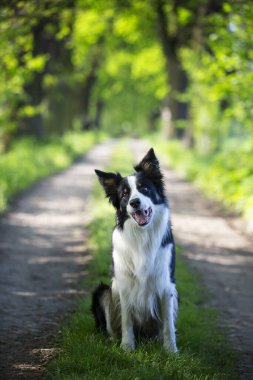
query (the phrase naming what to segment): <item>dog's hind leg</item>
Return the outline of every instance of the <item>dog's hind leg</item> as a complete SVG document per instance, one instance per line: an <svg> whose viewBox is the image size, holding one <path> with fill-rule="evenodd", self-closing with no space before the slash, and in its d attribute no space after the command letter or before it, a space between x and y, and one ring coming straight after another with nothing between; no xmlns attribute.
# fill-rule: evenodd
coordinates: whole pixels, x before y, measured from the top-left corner
<svg viewBox="0 0 253 380"><path fill-rule="evenodd" d="M112 330L110 320L111 293L111 288L107 285L101 283L95 290L93 293L91 310L93 314L95 321L97 330L98 329L106 332L110 335L112 335Z"/></svg>
<svg viewBox="0 0 253 380"><path fill-rule="evenodd" d="M110 288L106 293L105 291L101 299L101 303L104 309L106 326L106 330L108 334L111 338L116 338L116 332L113 327L113 320L115 319L114 312L114 307L112 299L112 293Z"/></svg>
<svg viewBox="0 0 253 380"><path fill-rule="evenodd" d="M177 293L175 287L169 291L164 293L162 298L161 303L163 326L163 344L164 348L168 351L177 352L176 339L176 330L175 325L177 313Z"/></svg>

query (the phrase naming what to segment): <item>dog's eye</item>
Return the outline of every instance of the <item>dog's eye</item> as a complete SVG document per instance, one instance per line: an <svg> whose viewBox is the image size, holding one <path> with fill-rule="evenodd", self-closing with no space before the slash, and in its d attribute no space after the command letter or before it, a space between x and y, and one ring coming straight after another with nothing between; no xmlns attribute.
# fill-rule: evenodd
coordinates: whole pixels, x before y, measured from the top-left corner
<svg viewBox="0 0 253 380"><path fill-rule="evenodd" d="M125 190L122 194L122 198L125 199L128 197L128 192Z"/></svg>
<svg viewBox="0 0 253 380"><path fill-rule="evenodd" d="M148 187L142 184L139 185L140 190L145 191L143 192L148 192Z"/></svg>

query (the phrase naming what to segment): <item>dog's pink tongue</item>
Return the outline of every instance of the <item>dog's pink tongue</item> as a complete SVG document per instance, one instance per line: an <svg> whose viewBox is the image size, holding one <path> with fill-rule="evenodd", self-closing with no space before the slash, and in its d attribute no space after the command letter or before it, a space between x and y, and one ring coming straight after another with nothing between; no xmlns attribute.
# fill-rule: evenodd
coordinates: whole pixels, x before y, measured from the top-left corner
<svg viewBox="0 0 253 380"><path fill-rule="evenodd" d="M145 212L140 210L138 210L138 211L134 213L134 217L137 222L137 223L141 225L146 223L147 221L147 216Z"/></svg>

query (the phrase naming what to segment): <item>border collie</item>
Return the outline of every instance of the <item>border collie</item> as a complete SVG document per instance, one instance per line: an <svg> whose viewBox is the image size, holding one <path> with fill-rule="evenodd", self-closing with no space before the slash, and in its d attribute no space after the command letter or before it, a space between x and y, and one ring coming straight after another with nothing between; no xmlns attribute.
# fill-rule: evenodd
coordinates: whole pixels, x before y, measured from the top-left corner
<svg viewBox="0 0 253 380"><path fill-rule="evenodd" d="M175 284L175 247L171 228L170 211L165 192L163 177L154 150L150 149L140 163L134 167L135 173L124 178L118 173L106 173L99 170L95 171L107 197L116 210L117 221L112 236L113 248L112 252L113 266L112 285L108 286L101 283L94 292L91 307L95 320L97 328L105 331L110 337L115 338L121 335L121 347L127 351L134 351L136 339L141 337L162 339L164 348L169 351L177 352L175 328L178 306L178 299Z"/></svg>

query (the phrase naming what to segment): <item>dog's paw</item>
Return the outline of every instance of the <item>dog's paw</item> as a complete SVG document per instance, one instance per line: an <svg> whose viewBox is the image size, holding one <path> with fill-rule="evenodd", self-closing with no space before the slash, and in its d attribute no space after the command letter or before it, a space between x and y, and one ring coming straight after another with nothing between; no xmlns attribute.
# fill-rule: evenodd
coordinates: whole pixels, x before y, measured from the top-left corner
<svg viewBox="0 0 253 380"><path fill-rule="evenodd" d="M180 351L177 348L176 344L164 343L164 345L163 346L165 351L168 352L177 353Z"/></svg>
<svg viewBox="0 0 253 380"><path fill-rule="evenodd" d="M124 351L129 352L130 352L134 351L135 347L135 344L132 342L123 342L123 340L121 343L121 347Z"/></svg>

